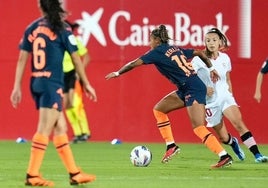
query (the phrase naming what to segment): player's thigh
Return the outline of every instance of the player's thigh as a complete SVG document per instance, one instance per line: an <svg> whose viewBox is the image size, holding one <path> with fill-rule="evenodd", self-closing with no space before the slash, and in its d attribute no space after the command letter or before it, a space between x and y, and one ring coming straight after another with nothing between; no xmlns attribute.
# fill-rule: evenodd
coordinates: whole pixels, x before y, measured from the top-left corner
<svg viewBox="0 0 268 188"><path fill-rule="evenodd" d="M234 105L232 106L231 106L224 110L224 112L223 112L225 117L229 120L234 127L239 133L241 135L242 135L247 132L248 132L248 128L247 127L243 121L241 113L238 107L239 106Z"/></svg>
<svg viewBox="0 0 268 188"><path fill-rule="evenodd" d="M240 121L242 120L242 116L240 111L237 105L233 105L231 106L230 106L223 111L224 116L232 123L235 124L233 123L237 124Z"/></svg>
<svg viewBox="0 0 268 188"><path fill-rule="evenodd" d="M174 110L185 107L184 101L181 99L179 97L176 92L175 90L164 97L155 105L154 109L160 111L164 113L167 113Z"/></svg>

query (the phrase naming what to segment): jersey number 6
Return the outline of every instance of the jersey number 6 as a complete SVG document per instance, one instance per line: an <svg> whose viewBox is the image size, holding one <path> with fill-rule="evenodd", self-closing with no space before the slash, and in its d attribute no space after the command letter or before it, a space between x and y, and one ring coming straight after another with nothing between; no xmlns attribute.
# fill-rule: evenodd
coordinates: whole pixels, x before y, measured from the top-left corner
<svg viewBox="0 0 268 188"><path fill-rule="evenodd" d="M33 56L34 67L39 70L44 68L45 66L46 60L45 51L42 49L46 47L46 43L44 39L40 37L39 37L35 39L33 43L33 54L34 58Z"/></svg>

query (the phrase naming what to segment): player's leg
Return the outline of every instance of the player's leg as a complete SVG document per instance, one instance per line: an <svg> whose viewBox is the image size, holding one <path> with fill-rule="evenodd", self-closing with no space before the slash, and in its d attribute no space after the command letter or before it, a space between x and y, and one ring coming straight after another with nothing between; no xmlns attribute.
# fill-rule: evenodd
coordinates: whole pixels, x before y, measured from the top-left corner
<svg viewBox="0 0 268 188"><path fill-rule="evenodd" d="M230 145L237 156L240 160L244 160L245 156L245 155L242 149L240 147L237 138L233 137L232 136L227 130L223 120L223 116L222 111L224 105L225 104L221 102L213 107L206 108L206 115L207 127L211 127L214 129L222 143ZM210 104L206 105L209 106L209 105Z"/></svg>
<svg viewBox="0 0 268 188"><path fill-rule="evenodd" d="M90 137L91 134L90 131L87 117L83 102L83 92L81 83L78 79L75 84L74 99L73 106L75 107L74 110L75 112L73 113L77 114L77 118L79 122L82 135L81 134L80 140L83 141L87 141Z"/></svg>
<svg viewBox="0 0 268 188"><path fill-rule="evenodd" d="M242 141L248 148L254 156L255 158L255 162L260 163L264 162L268 162L268 157L262 155L254 138L252 134L248 129L243 121L241 113L237 105L233 105L231 106L230 106L223 111L225 117L231 122L234 127L238 132Z"/></svg>
<svg viewBox="0 0 268 188"><path fill-rule="evenodd" d="M75 85L76 79L75 70L73 70L64 74L64 84L65 82L64 89L64 101L65 113L69 123L73 131L74 136L73 141L73 143L77 143L79 141L79 137L80 137L82 133L81 130L77 116L76 112L75 112L73 104L74 102Z"/></svg>
<svg viewBox="0 0 268 188"><path fill-rule="evenodd" d="M51 133L54 127L56 121L59 115L59 113L56 109L44 108L40 108L39 111L39 119L37 131L33 137L30 158L26 177L26 181L25 183L26 185L35 186L39 185L42 186L50 186L54 185L54 183L50 181L44 179L40 176L40 172L39 171L41 167L46 149L49 142L49 136Z"/></svg>
<svg viewBox="0 0 268 188"><path fill-rule="evenodd" d="M70 184L73 185L90 182L94 181L96 179L95 175L87 174L83 173L77 166L71 149L69 143L68 137L66 133L67 129L67 126L65 118L63 113L60 113L56 126L54 130L54 134L53 141L54 145L70 176Z"/></svg>
<svg viewBox="0 0 268 188"><path fill-rule="evenodd" d="M204 104L200 104L195 101L192 105L193 106L187 106L187 110L192 124L194 133L199 137L209 150L210 150L216 154L220 157L220 159L218 163L212 166L212 168L217 168L227 166L231 164L232 164L232 159L231 157L222 146L214 135L206 128L205 123L205 108Z"/></svg>
<svg viewBox="0 0 268 188"><path fill-rule="evenodd" d="M213 127L213 128L219 137L220 140L225 144L230 145L232 149L237 156L240 160L244 160L245 158L245 154L241 147L240 148L239 143L237 139L237 138L234 137L229 133L228 132L225 125L224 121L222 120L218 125L214 126Z"/></svg>
<svg viewBox="0 0 268 188"><path fill-rule="evenodd" d="M79 140L82 134L82 131L80 125L79 120L77 116L75 108L77 107L72 107L65 110L65 112L66 116L71 127L74 135L72 142L74 143L78 143Z"/></svg>
<svg viewBox="0 0 268 188"><path fill-rule="evenodd" d="M169 161L173 155L174 155L179 152L179 148L175 143L170 122L167 114L172 111L184 107L184 102L180 99L176 93L176 91L173 91L159 101L154 107L153 112L156 119L158 128L162 137L165 141L167 147L166 152L162 160L164 163Z"/></svg>
<svg viewBox="0 0 268 188"><path fill-rule="evenodd" d="M218 163L212 166L213 168L217 168L229 165L232 163L232 158L226 151L222 146L214 135L206 128L205 123L206 109L205 109L207 89L203 82L197 77L192 77L192 79L189 79L187 90L184 93L186 99L185 100L185 104L187 108L187 110L192 126L194 133L202 140L203 144L205 144L207 148L216 154L220 157L220 159Z"/></svg>

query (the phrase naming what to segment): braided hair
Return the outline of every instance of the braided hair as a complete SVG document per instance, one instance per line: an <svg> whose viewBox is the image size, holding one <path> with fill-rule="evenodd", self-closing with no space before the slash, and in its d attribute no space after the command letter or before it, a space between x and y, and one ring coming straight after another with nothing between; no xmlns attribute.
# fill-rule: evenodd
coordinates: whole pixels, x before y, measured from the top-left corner
<svg viewBox="0 0 268 188"><path fill-rule="evenodd" d="M51 28L53 32L57 32L63 29L64 28L64 24L62 20L67 13L61 6L61 2L60 4L59 0L39 0L40 6L42 10L45 14L45 17L51 25Z"/></svg>
<svg viewBox="0 0 268 188"><path fill-rule="evenodd" d="M162 44L163 43L168 43L170 38L168 35L168 30L167 30L165 25L160 25L160 26L152 31L151 34L153 36L156 38L159 38Z"/></svg>

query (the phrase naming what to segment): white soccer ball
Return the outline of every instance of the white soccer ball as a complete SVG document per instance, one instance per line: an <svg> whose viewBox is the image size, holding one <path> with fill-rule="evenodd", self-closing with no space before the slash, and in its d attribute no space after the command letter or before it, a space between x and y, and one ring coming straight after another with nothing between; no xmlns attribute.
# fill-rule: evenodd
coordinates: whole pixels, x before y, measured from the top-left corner
<svg viewBox="0 0 268 188"><path fill-rule="evenodd" d="M150 150L145 146L137 146L133 148L130 154L130 160L133 165L137 167L147 167L150 163L152 160L152 154Z"/></svg>

